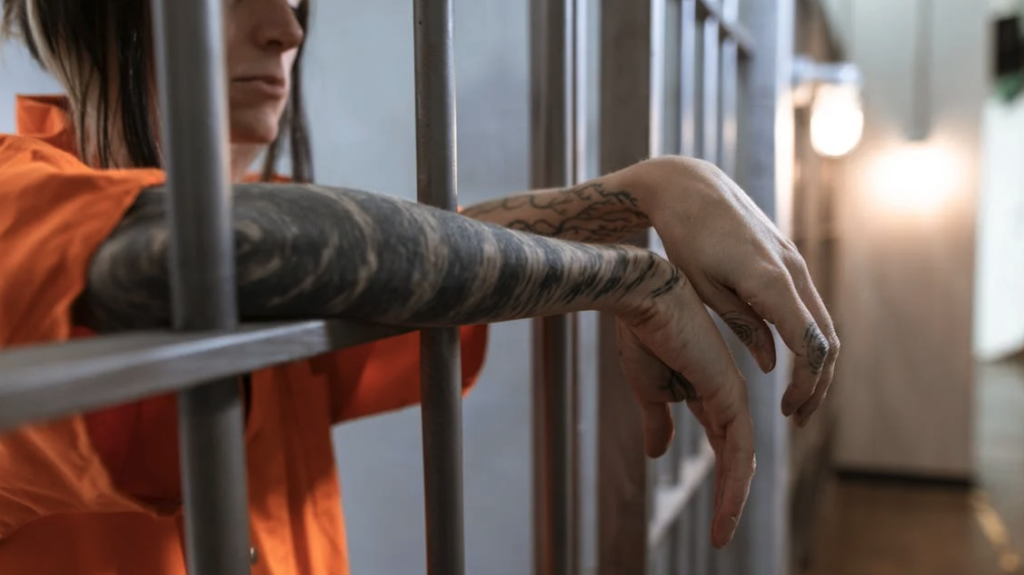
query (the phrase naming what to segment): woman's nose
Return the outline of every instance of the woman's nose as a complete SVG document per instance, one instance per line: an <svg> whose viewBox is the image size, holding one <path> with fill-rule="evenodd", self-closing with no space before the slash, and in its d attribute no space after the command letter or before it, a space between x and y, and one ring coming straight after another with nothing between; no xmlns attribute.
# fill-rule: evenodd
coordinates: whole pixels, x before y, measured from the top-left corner
<svg viewBox="0 0 1024 575"><path fill-rule="evenodd" d="M256 37L258 42L261 46L277 48L282 51L287 51L301 46L304 36L303 28L298 18L298 10L291 5L288 0L265 0L260 2L261 8L257 21Z"/></svg>

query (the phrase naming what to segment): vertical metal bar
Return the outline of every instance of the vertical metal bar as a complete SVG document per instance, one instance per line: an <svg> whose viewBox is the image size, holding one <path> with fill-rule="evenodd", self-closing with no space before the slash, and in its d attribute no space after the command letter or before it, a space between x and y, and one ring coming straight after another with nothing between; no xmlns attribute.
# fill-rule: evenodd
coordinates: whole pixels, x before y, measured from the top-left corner
<svg viewBox="0 0 1024 575"><path fill-rule="evenodd" d="M558 316L536 320L534 335L535 372L534 387L534 552L535 573L539 575L562 575L576 572L576 547L575 520L577 491L574 484L574 448L575 427L573 423L575 392L572 373L571 326L569 316Z"/></svg>
<svg viewBox="0 0 1024 575"><path fill-rule="evenodd" d="M592 48L588 36L590 29L590 13L600 13L588 6L593 0L575 0L574 37L573 49L574 75L573 110L573 143L574 157L571 181L577 183L589 179L589 173L592 168L588 153L591 148L592 135L589 130L588 121L590 109L588 94L591 74L589 70L591 60L596 54L596 50Z"/></svg>
<svg viewBox="0 0 1024 575"><path fill-rule="evenodd" d="M680 154L693 157L697 152L697 93L698 88L697 51L698 44L696 0L681 0L679 18L679 88L680 96L679 131ZM700 527L689 521L689 511L693 506L692 500L677 519L666 540L670 546L668 561L674 575L689 575L693 573L691 565L690 541L699 535ZM677 435L671 447L672 472L671 479L674 484L682 481L682 464L686 457L693 452L691 445L693 435L697 433L685 404L678 404L674 409Z"/></svg>
<svg viewBox="0 0 1024 575"><path fill-rule="evenodd" d="M702 136L703 140L702 147L704 159L714 163L718 163L718 143L720 131L718 108L719 102L719 65L720 43L719 23L709 16L703 23L703 73L702 84L703 96L702 100L703 130Z"/></svg>
<svg viewBox="0 0 1024 575"><path fill-rule="evenodd" d="M718 152L719 165L725 173L732 177L736 177L737 113L738 99L739 47L735 40L728 38L722 42L720 86L721 90L720 106L721 128Z"/></svg>
<svg viewBox="0 0 1024 575"><path fill-rule="evenodd" d="M649 152L651 157L656 157L664 154L664 144L665 140L662 133L664 129L665 93L666 29L667 0L650 0L649 8L650 12L650 49L649 53L650 83L650 102L649 106L650 116L649 122L650 128L650 135ZM638 2L638 9L642 9L643 4Z"/></svg>
<svg viewBox="0 0 1024 575"><path fill-rule="evenodd" d="M792 173L794 161L793 108L790 100L794 34L795 0L745 0L741 11L757 52L742 68L743 72L739 130L739 183L763 211L787 234L791 228ZM746 575L781 575L790 572L788 557L790 547L788 518L789 478L789 424L781 415L779 407L791 368L791 356L781 352L775 371L764 375L749 357L736 353L737 362L748 383L750 408L754 424L758 469L753 481L747 506L731 554L737 564L737 572ZM784 344L776 337L777 350L785 350Z"/></svg>
<svg viewBox="0 0 1024 575"><path fill-rule="evenodd" d="M173 326L182 330L231 329L237 325L231 209L222 7L221 0L155 0L153 14L163 133L163 148L170 192L167 197L171 227L170 259ZM188 569L194 575L240 575L249 572L249 529L242 400L237 381L229 380L204 385L179 394L179 426Z"/></svg>
<svg viewBox="0 0 1024 575"><path fill-rule="evenodd" d="M421 331L421 373L427 568L428 575L462 575L465 569L462 453L462 418L459 328L440 328ZM453 45L453 0L414 0L416 133L419 201L447 210L457 210L456 165L456 90Z"/></svg>
<svg viewBox="0 0 1024 575"><path fill-rule="evenodd" d="M665 3L664 14L664 46L663 50L664 68L657 71L662 77L662 85L664 92L662 101L663 105L662 149L665 154L680 154L682 149L681 132L683 103L682 98L682 38L681 30L682 20L680 16L682 1L674 0Z"/></svg>
<svg viewBox="0 0 1024 575"><path fill-rule="evenodd" d="M695 156L697 152L697 95L698 79L697 50L698 46L697 19L697 0L681 0L680 27L681 39L681 72L680 76L682 109L681 118L681 154L685 156Z"/></svg>
<svg viewBox="0 0 1024 575"><path fill-rule="evenodd" d="M696 575L710 575L711 559L711 552L710 539L708 534L710 527L713 510L712 505L714 495L713 488L714 473L709 473L706 478L702 480L701 487L696 491L690 504L695 509L692 517L696 536L693 541L692 572Z"/></svg>
<svg viewBox="0 0 1024 575"><path fill-rule="evenodd" d="M706 31L704 24L704 17L697 6L695 14L694 25L694 40L693 44L695 67L693 73L693 93L694 97L693 122L693 144L690 153L695 157L704 158L704 137L705 125L704 102L705 96L704 92L705 44L704 38Z"/></svg>
<svg viewBox="0 0 1024 575"><path fill-rule="evenodd" d="M909 125L906 131L907 138L913 141L923 141L929 136L932 126L932 36L934 29L934 13L933 0L916 0L914 9L913 38L913 67L911 77L911 110L909 116Z"/></svg>
<svg viewBox="0 0 1024 575"><path fill-rule="evenodd" d="M616 318L601 313L598 324L598 359L599 363L597 477L598 511L598 574L603 575L639 575L647 570L649 482L648 463L643 453L643 433L640 419L617 359ZM665 48L655 31L664 26L658 4L666 0L601 0L600 149L600 168L602 172L614 171L660 153L661 119L652 108L662 92L656 76L665 64L657 54ZM643 234L629 240L641 246L651 246L651 234Z"/></svg>
<svg viewBox="0 0 1024 575"><path fill-rule="evenodd" d="M702 488L698 488L690 499L680 520L684 525L683 530L686 540L684 551L686 558L686 572L695 575L707 575L706 564L700 560L709 539L708 534L709 522L703 519L702 508L704 502L700 500L706 495ZM700 450L705 439L696 421L688 417L684 424L686 430L685 443L686 457L694 457Z"/></svg>
<svg viewBox="0 0 1024 575"><path fill-rule="evenodd" d="M577 573L578 538L576 533L577 486L574 480L577 454L575 448L577 391L575 387L573 341L574 318L568 316L555 316L534 321L534 383L533 422L534 444L534 560L536 575L568 575ZM532 137L531 184L536 188L572 186L575 169L576 0L532 0L531 5L531 31Z"/></svg>
<svg viewBox="0 0 1024 575"><path fill-rule="evenodd" d="M739 0L723 0L722 5L722 10L723 20L729 23L733 23L737 21L739 17Z"/></svg>

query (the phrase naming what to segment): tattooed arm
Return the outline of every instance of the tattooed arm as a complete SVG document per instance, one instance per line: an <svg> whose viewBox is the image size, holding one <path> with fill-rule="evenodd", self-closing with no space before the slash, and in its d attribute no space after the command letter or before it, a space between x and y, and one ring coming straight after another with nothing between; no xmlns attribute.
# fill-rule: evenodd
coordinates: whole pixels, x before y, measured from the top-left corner
<svg viewBox="0 0 1024 575"><path fill-rule="evenodd" d="M809 276L802 257L794 246L732 180L712 164L691 158L667 157L650 160L569 189L537 191L471 206L462 212L467 216L535 234L595 243L618 242L653 226L663 242L668 259L682 270L705 303L720 315L740 340L747 346L765 372L775 367L775 343L767 323L775 324L784 342L797 356L792 384L783 398L782 411L787 416L795 414L797 423L804 426L825 398L831 382L840 345L831 319Z"/></svg>
<svg viewBox="0 0 1024 575"><path fill-rule="evenodd" d="M698 295L675 266L648 251L630 247L586 245L513 231L429 207L364 192L300 185L241 184L234 187L233 217L240 316L246 320L337 317L370 322L416 326L438 326L497 321L591 309L608 311L619 317L623 367L641 407L648 455L657 456L665 451L674 433L667 402L686 400L700 413L719 458L718 497L712 535L717 546L731 539L753 475L753 440L744 382ZM93 260L82 304L91 320L86 324L101 330L162 326L169 323L168 241L162 188L145 191Z"/></svg>
<svg viewBox="0 0 1024 575"><path fill-rule="evenodd" d="M650 227L651 221L641 207L635 191L627 188L623 174L613 174L572 188L540 190L476 204L463 210L465 216L517 230L550 237L593 243L616 243Z"/></svg>
<svg viewBox="0 0 1024 575"><path fill-rule="evenodd" d="M678 270L652 253L632 247L599 246L557 241L485 224L433 208L365 192L298 185L245 184L237 186L234 201L234 230L237 254L238 302L243 320L337 317L388 324L431 326L492 322L596 308L634 316L649 308L649 302L675 289L682 280ZM170 318L167 269L167 239L163 189L146 189L112 236L103 244L93 261L84 302L93 326L104 331L168 325Z"/></svg>

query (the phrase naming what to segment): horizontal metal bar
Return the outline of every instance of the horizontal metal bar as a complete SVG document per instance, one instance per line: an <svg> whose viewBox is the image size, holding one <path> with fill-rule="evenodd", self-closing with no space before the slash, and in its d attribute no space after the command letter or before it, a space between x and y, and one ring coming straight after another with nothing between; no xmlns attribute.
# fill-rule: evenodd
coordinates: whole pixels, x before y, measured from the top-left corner
<svg viewBox="0 0 1024 575"><path fill-rule="evenodd" d="M70 342L13 349L0 354L0 431L40 420L56 418L193 387L200 383L249 372L408 332L406 328L361 325L339 320L314 320L301 322L249 324L227 332L138 332L76 340Z"/></svg>
<svg viewBox="0 0 1024 575"><path fill-rule="evenodd" d="M746 57L754 56L755 46L752 33L738 20L725 17L720 3L713 0L697 0L697 7L698 19L711 19L717 23L722 38L732 38L737 44L741 56Z"/></svg>
<svg viewBox="0 0 1024 575"><path fill-rule="evenodd" d="M676 485L659 487L655 494L653 516L650 521L648 531L648 548L655 548L685 510L693 495L698 492L698 488L714 467L715 460L714 453L710 445L705 441L701 450L696 454L685 459L681 465L680 480Z"/></svg>

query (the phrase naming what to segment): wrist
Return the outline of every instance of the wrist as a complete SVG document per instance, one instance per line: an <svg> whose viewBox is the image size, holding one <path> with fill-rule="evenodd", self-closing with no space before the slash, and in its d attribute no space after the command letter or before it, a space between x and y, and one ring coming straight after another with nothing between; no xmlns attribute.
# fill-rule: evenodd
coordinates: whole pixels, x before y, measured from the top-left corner
<svg viewBox="0 0 1024 575"><path fill-rule="evenodd" d="M646 249L627 247L631 253L632 263L629 267L632 273L624 283L631 287L612 302L608 311L631 324L641 323L653 315L656 300L676 286L681 280L681 274L675 266L657 254Z"/></svg>
<svg viewBox="0 0 1024 575"><path fill-rule="evenodd" d="M719 169L713 164L702 159L680 156L663 156L638 163L620 172L625 183L638 200L638 206L653 222L659 213L663 212L666 205L678 203L682 196L700 187L702 182L714 181L713 175Z"/></svg>

